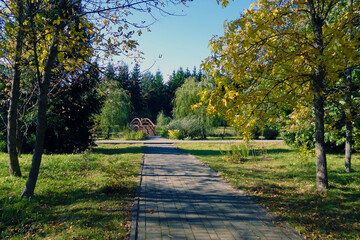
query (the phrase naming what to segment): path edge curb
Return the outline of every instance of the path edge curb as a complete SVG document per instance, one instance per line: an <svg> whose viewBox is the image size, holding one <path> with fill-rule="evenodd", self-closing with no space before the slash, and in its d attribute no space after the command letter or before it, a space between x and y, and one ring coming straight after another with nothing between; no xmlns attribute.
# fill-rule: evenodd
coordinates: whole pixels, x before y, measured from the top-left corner
<svg viewBox="0 0 360 240"><path fill-rule="evenodd" d="M138 227L139 209L140 195L142 183L143 170L144 166L145 155L143 151L143 153L142 160L138 177L138 182L134 199L134 204L132 212L132 217L130 233L130 240L136 240L138 235Z"/></svg>

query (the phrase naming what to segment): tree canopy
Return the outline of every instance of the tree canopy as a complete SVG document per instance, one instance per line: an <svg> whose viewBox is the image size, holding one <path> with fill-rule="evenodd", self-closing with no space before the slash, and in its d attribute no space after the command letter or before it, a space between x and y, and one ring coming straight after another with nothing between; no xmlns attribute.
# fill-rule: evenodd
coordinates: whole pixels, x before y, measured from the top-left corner
<svg viewBox="0 0 360 240"><path fill-rule="evenodd" d="M229 122L235 124L245 136L249 136L252 128L259 124L275 122L279 116L304 107L310 102L313 109L315 128L315 144L317 159L317 183L318 189L326 189L328 185L327 181L326 158L324 147L324 110L326 98L333 97L329 93L339 80L340 74L344 72L349 65L356 65L359 60L359 39L358 32L354 32L354 37L349 41L349 29L358 24L359 14L359 1L353 1L353 5L346 1L324 0L319 1L305 0L294 1L290 0L282 1L259 0L243 13L240 18L226 23L224 36L213 38L210 43L212 56L207 58L203 66L207 72L214 76L216 87L212 92L203 92L204 99L209 105L208 109L210 113L218 112ZM217 1L226 6L229 1Z"/></svg>

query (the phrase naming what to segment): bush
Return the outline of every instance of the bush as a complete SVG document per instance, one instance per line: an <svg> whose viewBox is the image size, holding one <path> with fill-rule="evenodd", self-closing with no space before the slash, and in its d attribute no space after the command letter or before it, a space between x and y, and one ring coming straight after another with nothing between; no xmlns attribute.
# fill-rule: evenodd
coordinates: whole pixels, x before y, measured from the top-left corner
<svg viewBox="0 0 360 240"><path fill-rule="evenodd" d="M168 134L170 139L180 140L185 138L184 137L181 132L182 131L175 129L177 130L168 130Z"/></svg>
<svg viewBox="0 0 360 240"><path fill-rule="evenodd" d="M157 134L161 136L162 137L168 137L168 129L164 127L156 127L156 130Z"/></svg>
<svg viewBox="0 0 360 240"><path fill-rule="evenodd" d="M4 140L0 140L0 152L5 152L6 148L6 142Z"/></svg>
<svg viewBox="0 0 360 240"><path fill-rule="evenodd" d="M124 138L127 140L143 140L147 139L147 135L144 132L140 131L129 131L125 133Z"/></svg>
<svg viewBox="0 0 360 240"><path fill-rule="evenodd" d="M272 128L268 126L266 126L263 132L263 137L268 140L272 140L276 139L276 138L279 134L278 130L274 128Z"/></svg>
<svg viewBox="0 0 360 240"><path fill-rule="evenodd" d="M222 156L223 154L223 159L230 162L239 162L243 161L247 159L249 155L249 151L248 147L244 144L240 144L238 145L231 145L229 150L221 151Z"/></svg>
<svg viewBox="0 0 360 240"><path fill-rule="evenodd" d="M168 128L171 130L179 130L179 134L183 137L181 138L190 138L201 137L202 129L200 120L196 118L187 117L187 118L180 119L178 120L174 120L169 123Z"/></svg>
<svg viewBox="0 0 360 240"><path fill-rule="evenodd" d="M160 127L165 126L169 124L171 120L171 118L166 116L163 112L162 110L158 115L156 121L156 125Z"/></svg>

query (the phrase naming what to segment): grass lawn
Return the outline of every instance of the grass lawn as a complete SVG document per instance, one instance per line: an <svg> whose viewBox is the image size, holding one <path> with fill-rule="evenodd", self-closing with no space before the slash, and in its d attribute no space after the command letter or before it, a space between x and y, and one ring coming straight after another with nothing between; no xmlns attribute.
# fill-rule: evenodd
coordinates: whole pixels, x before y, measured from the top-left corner
<svg viewBox="0 0 360 240"><path fill-rule="evenodd" d="M0 152L0 239L127 239L130 232L131 213L133 205L133 198L137 183L143 149L143 145L99 145L92 153L52 155L44 155L34 197L29 200L19 198L24 187L31 161L31 155L22 155L20 162L24 178L9 177L8 170L7 155Z"/></svg>
<svg viewBox="0 0 360 240"><path fill-rule="evenodd" d="M249 149L256 149L257 156L251 155L246 160L239 162L230 162L222 159L221 150L229 148L229 144L200 143L194 144L176 144L180 148L196 156L218 172L235 187L243 190L253 197L276 216L293 227L307 239L360 239L360 154L354 154L352 162L353 173L344 173L344 155L328 154L328 169L330 189L325 193L315 191L315 157L307 159L297 152L293 151L283 143L252 143Z"/></svg>

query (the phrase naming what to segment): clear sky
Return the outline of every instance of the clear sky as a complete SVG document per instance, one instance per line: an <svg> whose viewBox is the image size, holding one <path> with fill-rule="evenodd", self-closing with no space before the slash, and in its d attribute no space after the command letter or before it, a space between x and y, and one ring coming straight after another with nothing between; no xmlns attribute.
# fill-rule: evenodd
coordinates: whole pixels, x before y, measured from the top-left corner
<svg viewBox="0 0 360 240"><path fill-rule="evenodd" d="M139 39L139 49L144 52L145 58L141 64L141 71L148 69L154 73L158 70L160 70L166 81L173 71L183 67L184 71L188 67L192 72L194 65L198 70L201 63L206 57L210 55L210 50L208 46L209 40L215 35L223 35L223 25L226 20L233 20L239 17L243 10L249 7L253 0L239 0L231 1L227 7L223 8L215 2L217 0L195 0L189 3L187 7L181 7L179 6L169 9L172 12L182 14L185 16L160 16L157 21L150 27L151 32L144 32ZM131 70L135 65L128 60L122 58L129 66Z"/></svg>

